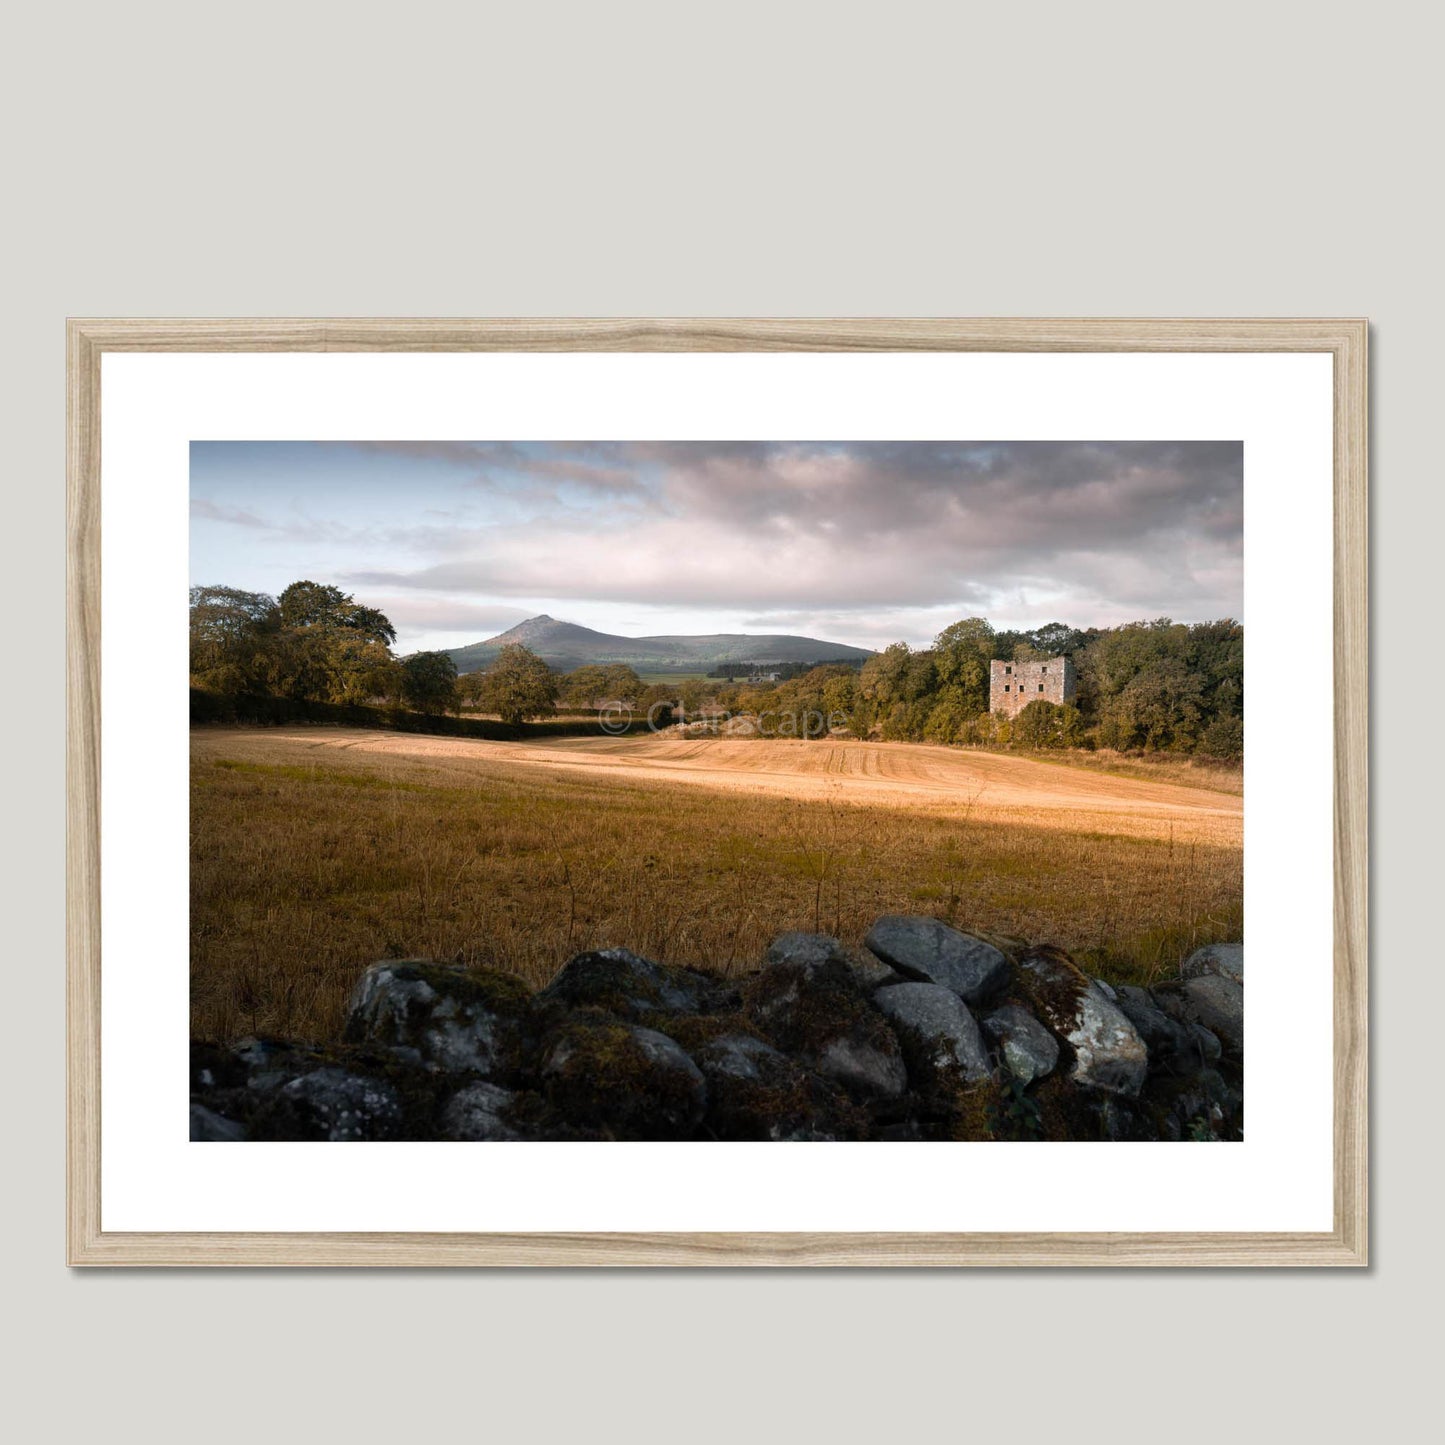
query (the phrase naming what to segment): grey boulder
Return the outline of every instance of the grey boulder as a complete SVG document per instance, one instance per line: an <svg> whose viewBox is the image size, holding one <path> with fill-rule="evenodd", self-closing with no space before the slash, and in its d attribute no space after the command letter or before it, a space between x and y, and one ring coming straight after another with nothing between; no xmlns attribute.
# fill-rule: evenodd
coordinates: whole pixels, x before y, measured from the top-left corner
<svg viewBox="0 0 1445 1445"><path fill-rule="evenodd" d="M860 985L867 991L887 983L903 981L902 976L871 953L862 953L842 944L833 936L821 933L789 932L776 937L766 950L765 963L769 967L785 964L800 964L807 968L814 968L830 961L840 962L850 970Z"/></svg>
<svg viewBox="0 0 1445 1445"><path fill-rule="evenodd" d="M706 1113L707 1086L700 1069L676 1041L657 1031L627 1023L603 1014L583 1011L566 1021L544 1043L540 1072L544 1093L557 1119L607 1137L622 1139L688 1138Z"/></svg>
<svg viewBox="0 0 1445 1445"><path fill-rule="evenodd" d="M1225 1051L1237 1055L1242 1054L1244 1039L1243 1012L1243 987L1221 975L1205 974L1184 981L1180 987L1186 1013L1191 1022L1201 1025L1220 1039Z"/></svg>
<svg viewBox="0 0 1445 1445"><path fill-rule="evenodd" d="M770 965L749 981L743 994L749 1019L771 1044L858 1096L889 1099L899 1097L907 1088L907 1074L897 1037L874 1007L852 971L836 957L820 963L795 960Z"/></svg>
<svg viewBox="0 0 1445 1445"><path fill-rule="evenodd" d="M765 953L766 966L794 963L810 966L819 966L834 958L846 964L848 960L842 944L833 936L821 933L795 931L782 934L773 939Z"/></svg>
<svg viewBox="0 0 1445 1445"><path fill-rule="evenodd" d="M1126 1095L1137 1094L1145 1081L1148 1067L1148 1047L1128 1017L1058 948L1044 946L1030 951L1020 961L1020 974L1033 1005L1046 1025L1072 1049L1075 1058L1069 1076L1077 1084Z"/></svg>
<svg viewBox="0 0 1445 1445"><path fill-rule="evenodd" d="M244 1126L215 1112L201 1104L192 1102L190 1106L189 1137L191 1142L234 1142L243 1140L245 1136Z"/></svg>
<svg viewBox="0 0 1445 1445"><path fill-rule="evenodd" d="M1010 978L1007 957L995 946L958 930L932 917L912 915L887 915L877 920L865 939L866 947L886 964L912 980L940 985L953 991L967 1003L977 1004L1004 987Z"/></svg>
<svg viewBox="0 0 1445 1445"><path fill-rule="evenodd" d="M1243 966L1243 943L1208 945L1197 949L1186 958L1180 969L1181 978L1190 979L1211 975L1225 978L1242 986L1244 981Z"/></svg>
<svg viewBox="0 0 1445 1445"><path fill-rule="evenodd" d="M895 1098L903 1094L907 1086L906 1068L900 1057L876 1046L873 1042L845 1034L826 1043L815 1056L815 1067L821 1075L838 1083L854 1094L882 1098Z"/></svg>
<svg viewBox="0 0 1445 1445"><path fill-rule="evenodd" d="M1200 1024L1194 1023L1189 1026L1192 1038L1198 1050L1201 1061L1205 1064L1211 1066L1219 1062L1222 1056L1222 1045L1218 1036L1209 1029Z"/></svg>
<svg viewBox="0 0 1445 1445"><path fill-rule="evenodd" d="M699 1048L694 1055L708 1086L707 1122L718 1138L799 1142L838 1140L857 1136L859 1122L839 1085L810 1072L762 1040L746 1033L720 1035Z"/></svg>
<svg viewBox="0 0 1445 1445"><path fill-rule="evenodd" d="M1059 1045L1054 1036L1025 1009L1011 1003L1002 1007L984 1019L983 1027L996 1044L1005 1067L1024 1085L1050 1074L1058 1064Z"/></svg>
<svg viewBox="0 0 1445 1445"><path fill-rule="evenodd" d="M537 998L540 1004L560 1004L570 1009L589 1007L603 1009L624 1018L639 1020L649 1015L687 1013L707 1006L716 986L702 976L662 965L620 947L580 953L569 960Z"/></svg>
<svg viewBox="0 0 1445 1445"><path fill-rule="evenodd" d="M1151 1066L1167 1066L1176 1071L1182 1066L1196 1065L1199 1060L1199 1042L1194 1038L1191 1026L1172 1017L1159 1008L1147 990L1136 986L1122 986L1116 991L1115 1002L1139 1033L1148 1048Z"/></svg>
<svg viewBox="0 0 1445 1445"><path fill-rule="evenodd" d="M515 1096L512 1091L484 1081L475 1081L454 1094L443 1107L440 1120L442 1136L448 1140L463 1141L508 1141L520 1137L507 1120L507 1111Z"/></svg>
<svg viewBox="0 0 1445 1445"><path fill-rule="evenodd" d="M291 1080L267 1095L252 1124L251 1137L272 1140L323 1140L333 1142L351 1142L391 1138L398 1135L404 1116L397 1091L387 1082L328 1064Z"/></svg>
<svg viewBox="0 0 1445 1445"><path fill-rule="evenodd" d="M492 1075L514 1068L520 1048L522 1031L530 1008L530 991L517 978L500 973L411 960L376 963L365 971L354 990L345 1035L348 1042L377 1044L393 1049L412 1050L428 1070Z"/></svg>
<svg viewBox="0 0 1445 1445"><path fill-rule="evenodd" d="M955 1081L978 1082L990 1074L988 1055L977 1021L957 993L939 984L912 982L878 989L873 996L874 1005L889 1019L900 1039L909 1074L917 1085L928 1088Z"/></svg>

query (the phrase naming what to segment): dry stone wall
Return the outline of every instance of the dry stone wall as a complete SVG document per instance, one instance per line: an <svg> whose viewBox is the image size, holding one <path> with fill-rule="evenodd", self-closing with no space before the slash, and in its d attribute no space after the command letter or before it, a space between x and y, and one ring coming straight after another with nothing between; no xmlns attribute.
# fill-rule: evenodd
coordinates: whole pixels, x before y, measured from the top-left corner
<svg viewBox="0 0 1445 1445"><path fill-rule="evenodd" d="M760 967L741 979L659 964L620 948L578 954L538 992L507 974L419 960L383 961L366 968L357 985L344 1038L336 1044L262 1038L192 1045L191 1136L195 1141L298 1140L365 1141L687 1140L809 1142L857 1140L1231 1140L1243 1137L1243 948L1237 944L1200 949L1183 961L1178 976L1150 988L1113 987L1084 973L1062 949L962 931L930 917L897 915L879 918L859 953L820 933L791 933L775 939Z"/></svg>

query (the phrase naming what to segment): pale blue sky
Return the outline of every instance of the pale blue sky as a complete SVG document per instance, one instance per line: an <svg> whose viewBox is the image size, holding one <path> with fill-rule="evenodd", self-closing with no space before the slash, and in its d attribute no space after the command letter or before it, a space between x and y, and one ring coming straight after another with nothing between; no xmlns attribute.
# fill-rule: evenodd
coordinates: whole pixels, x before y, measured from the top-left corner
<svg viewBox="0 0 1445 1445"><path fill-rule="evenodd" d="M1083 627L1165 615L1190 621L1242 614L1242 449L1237 443L439 442L195 442L191 450L191 581L276 593L298 578L335 583L392 617L401 651L474 642L539 612L617 633L792 632L877 648L899 638L920 646L959 616L984 615L1001 628L1059 620Z"/></svg>

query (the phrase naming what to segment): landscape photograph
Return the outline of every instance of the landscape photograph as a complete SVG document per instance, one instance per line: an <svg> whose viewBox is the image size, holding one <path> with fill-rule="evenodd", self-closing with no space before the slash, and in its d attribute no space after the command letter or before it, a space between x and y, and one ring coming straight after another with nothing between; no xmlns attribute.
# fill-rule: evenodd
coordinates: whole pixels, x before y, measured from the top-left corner
<svg viewBox="0 0 1445 1445"><path fill-rule="evenodd" d="M214 441L193 441L190 460L190 1138L196 1142L298 1141L935 1143L1234 1142L1244 1138L1243 883L1244 754L1243 447L1236 441Z"/></svg>

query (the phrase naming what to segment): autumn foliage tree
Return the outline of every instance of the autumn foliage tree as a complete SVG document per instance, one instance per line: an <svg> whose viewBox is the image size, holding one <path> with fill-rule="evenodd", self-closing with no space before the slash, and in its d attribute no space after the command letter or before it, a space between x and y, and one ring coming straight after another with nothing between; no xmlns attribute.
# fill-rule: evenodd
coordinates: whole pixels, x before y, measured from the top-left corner
<svg viewBox="0 0 1445 1445"><path fill-rule="evenodd" d="M385 645L394 644L396 635L392 624L380 611L357 603L354 598L332 585L303 580L291 584L281 593L276 603L282 626L294 628L317 628L334 632L354 632Z"/></svg>
<svg viewBox="0 0 1445 1445"><path fill-rule="evenodd" d="M400 692L401 672L389 646L396 634L385 614L360 604L336 587L304 581L290 585L279 598L222 586L196 587L190 593L190 675L194 686L226 694L267 694L302 700L353 703L393 698Z"/></svg>
<svg viewBox="0 0 1445 1445"><path fill-rule="evenodd" d="M633 668L625 664L587 664L562 677L558 685L561 699L577 707L592 707L603 702L619 702L626 707L636 707L645 691L645 685Z"/></svg>
<svg viewBox="0 0 1445 1445"><path fill-rule="evenodd" d="M1165 618L1085 631L1054 622L1032 630L997 631L982 618L969 618L946 627L926 651L895 643L867 660L858 676L851 726L857 734L887 739L1040 748L1097 746L1128 751L1173 751L1237 761L1243 750L1243 627L1232 619L1184 625ZM1078 695L1072 704L1032 703L1013 719L988 713L990 663L997 658L1015 661L1061 655L1072 657L1078 678Z"/></svg>
<svg viewBox="0 0 1445 1445"><path fill-rule="evenodd" d="M478 700L483 710L494 713L510 726L518 727L525 721L549 715L554 711L559 691L556 677L541 658L521 644L510 644L503 647L496 659L485 671Z"/></svg>
<svg viewBox="0 0 1445 1445"><path fill-rule="evenodd" d="M458 704L456 664L446 652L428 651L413 654L401 660L401 695L404 702L416 711L431 715L437 715L455 710Z"/></svg>
<svg viewBox="0 0 1445 1445"><path fill-rule="evenodd" d="M268 652L282 627L277 601L268 595L222 586L209 586L190 589L189 643L189 672L194 683L218 692L234 693L267 691Z"/></svg>

